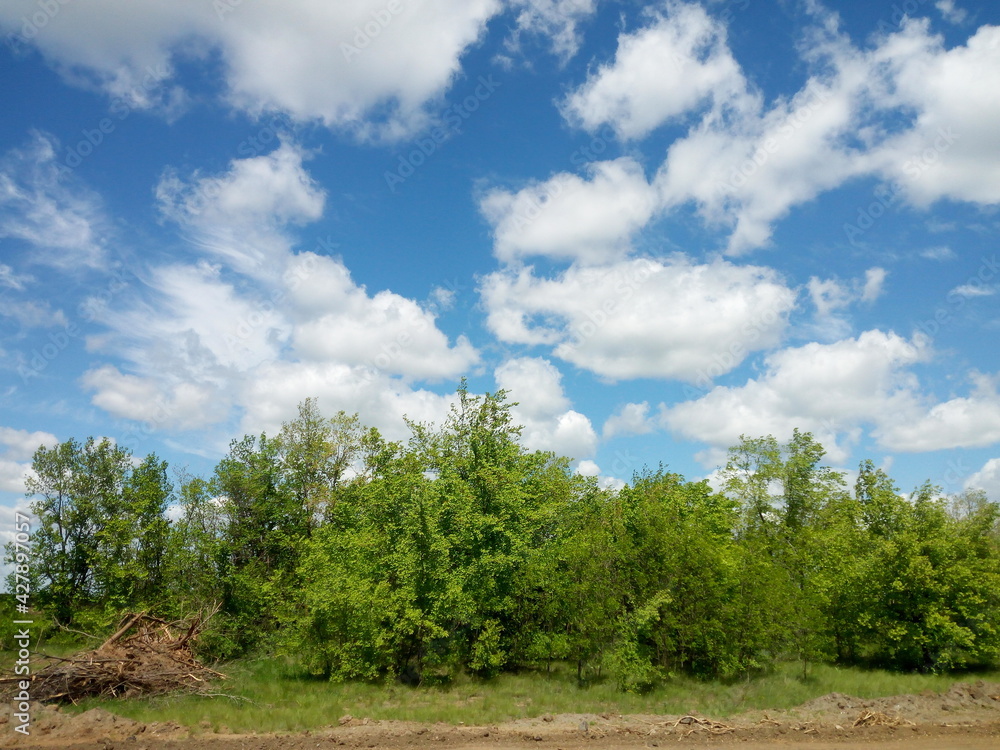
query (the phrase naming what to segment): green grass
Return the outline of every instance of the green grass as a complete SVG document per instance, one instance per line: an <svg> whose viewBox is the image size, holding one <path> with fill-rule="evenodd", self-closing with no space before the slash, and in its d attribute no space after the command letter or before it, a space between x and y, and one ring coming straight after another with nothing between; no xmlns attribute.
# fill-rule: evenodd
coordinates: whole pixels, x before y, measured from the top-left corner
<svg viewBox="0 0 1000 750"><path fill-rule="evenodd" d="M789 708L831 691L868 698L927 690L943 691L957 681L982 679L1000 682L1000 671L952 675L915 675L817 665L807 680L801 680L799 665L784 665L767 675L730 684L678 679L645 695L620 693L611 681L578 688L571 670L558 670L550 675L528 672L504 675L489 681L463 677L445 687L409 687L396 684L338 684L310 678L286 661L268 659L233 663L223 668L232 678L218 686L219 691L249 699L252 703L228 699L182 696L126 701L88 700L69 710L81 711L98 706L138 721L171 721L193 727L227 728L234 732L274 732L297 731L333 724L344 714L362 718L489 725L513 719L559 713L642 713L679 714L697 711L721 719L745 710Z"/></svg>

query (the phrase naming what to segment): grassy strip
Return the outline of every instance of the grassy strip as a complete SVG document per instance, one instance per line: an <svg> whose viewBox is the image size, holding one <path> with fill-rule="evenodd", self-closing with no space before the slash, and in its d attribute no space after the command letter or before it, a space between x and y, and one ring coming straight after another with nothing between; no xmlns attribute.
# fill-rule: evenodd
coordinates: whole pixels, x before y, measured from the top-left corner
<svg viewBox="0 0 1000 750"><path fill-rule="evenodd" d="M334 724L345 714L363 718L490 725L514 719L561 713L683 714L696 711L720 719L747 710L789 708L833 691L868 698L932 690L944 691L957 681L1000 680L1000 671L944 675L905 674L817 665L807 680L801 680L799 665L782 665L769 675L729 684L680 678L645 695L622 694L611 681L578 688L570 668L546 673L506 674L490 681L462 678L444 687L409 687L396 684L333 683L304 676L293 664L272 659L237 662L224 668L232 677L219 691L245 698L252 702L190 696L124 701L89 700L70 710L81 711L98 706L141 722L172 721L183 725L242 733L299 731Z"/></svg>

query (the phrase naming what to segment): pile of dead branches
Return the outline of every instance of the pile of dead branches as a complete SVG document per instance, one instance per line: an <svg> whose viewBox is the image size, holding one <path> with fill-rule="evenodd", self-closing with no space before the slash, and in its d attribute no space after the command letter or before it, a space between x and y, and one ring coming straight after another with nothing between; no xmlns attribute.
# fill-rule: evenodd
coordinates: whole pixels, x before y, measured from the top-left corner
<svg viewBox="0 0 1000 750"><path fill-rule="evenodd" d="M198 616L189 621L170 622L142 613L125 616L116 632L95 649L68 658L44 656L45 665L33 673L30 693L33 700L75 702L88 697L122 697L151 696L180 691L204 693L212 679L225 679L225 675L201 665L190 648L208 617ZM4 678L5 687L10 687L10 678Z"/></svg>

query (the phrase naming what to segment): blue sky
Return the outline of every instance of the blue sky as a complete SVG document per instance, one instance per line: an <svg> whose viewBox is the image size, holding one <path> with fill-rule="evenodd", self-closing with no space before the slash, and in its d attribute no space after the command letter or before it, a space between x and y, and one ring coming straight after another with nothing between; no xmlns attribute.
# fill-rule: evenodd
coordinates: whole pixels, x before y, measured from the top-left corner
<svg viewBox="0 0 1000 750"><path fill-rule="evenodd" d="M815 433L833 465L850 471L865 457L890 470L905 492L929 478L950 494L981 486L1000 499L1000 273L997 240L1000 223L1000 8L993 3L921 0L894 3L755 0L650 3L591 0L379 0L350 3L180 0L7 0L0 16L0 503L23 504L23 477L38 444L107 435L142 456L151 452L206 476L235 436L275 430L310 395L330 414L343 408L395 439L407 436L403 418L440 423L464 375L474 391L510 390L527 445L575 457L579 470L613 486L660 461L691 478L709 477L741 434L789 437L795 427Z"/></svg>

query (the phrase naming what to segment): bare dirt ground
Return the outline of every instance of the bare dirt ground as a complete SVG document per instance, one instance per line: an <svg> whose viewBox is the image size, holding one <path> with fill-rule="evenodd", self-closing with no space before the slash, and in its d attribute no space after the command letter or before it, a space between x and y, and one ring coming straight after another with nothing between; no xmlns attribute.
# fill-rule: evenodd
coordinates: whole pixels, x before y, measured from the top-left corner
<svg viewBox="0 0 1000 750"><path fill-rule="evenodd" d="M798 748L813 750L997 750L1000 746L1000 683L955 684L949 691L866 700L833 693L786 711L753 711L722 722L701 716L563 714L518 720L495 726L474 727L371 720L344 716L327 728L298 734L240 735L194 732L173 724L141 724L96 708L74 717L52 706L33 705L30 737L14 732L10 706L0 706L0 746L26 750L30 748L90 750L305 750L309 748L389 748L443 747L452 750L500 750L547 747L563 750L684 746L740 747L746 750L772 750Z"/></svg>

